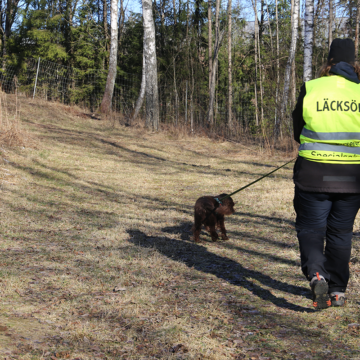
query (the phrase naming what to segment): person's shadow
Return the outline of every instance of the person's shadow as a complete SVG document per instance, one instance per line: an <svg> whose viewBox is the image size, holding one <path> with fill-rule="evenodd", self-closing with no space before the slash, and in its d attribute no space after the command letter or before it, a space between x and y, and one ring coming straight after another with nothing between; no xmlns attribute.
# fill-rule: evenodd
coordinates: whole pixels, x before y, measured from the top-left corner
<svg viewBox="0 0 360 360"><path fill-rule="evenodd" d="M148 236L144 233L135 229L130 229L126 231L131 235L129 241L134 244L146 248L154 248L160 253L175 261L181 262L190 268L193 268L199 271L212 274L221 279L234 285L244 287L263 300L272 302L276 306L300 312L314 312L315 310L289 303L286 299L274 296L270 291L250 281L254 279L268 287L296 295L304 296L310 298L310 291L306 288L285 283L273 278L258 271L248 269L231 259L209 252L202 244L166 237L154 237ZM173 233L176 229L172 228Z"/></svg>

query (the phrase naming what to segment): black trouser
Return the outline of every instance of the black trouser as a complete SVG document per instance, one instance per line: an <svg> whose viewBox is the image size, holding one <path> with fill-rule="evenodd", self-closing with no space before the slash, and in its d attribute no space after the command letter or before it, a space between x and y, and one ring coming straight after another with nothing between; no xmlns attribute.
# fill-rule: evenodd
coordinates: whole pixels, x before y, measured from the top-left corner
<svg viewBox="0 0 360 360"><path fill-rule="evenodd" d="M296 227L300 248L302 271L309 281L317 272L325 278L329 283L329 292L345 292L349 278L349 263L351 252L351 243L354 220L360 206L360 194L332 193L315 193L302 191L297 187L295 187L294 207L297 215L296 220ZM324 238L326 237L325 252L324 249Z"/></svg>

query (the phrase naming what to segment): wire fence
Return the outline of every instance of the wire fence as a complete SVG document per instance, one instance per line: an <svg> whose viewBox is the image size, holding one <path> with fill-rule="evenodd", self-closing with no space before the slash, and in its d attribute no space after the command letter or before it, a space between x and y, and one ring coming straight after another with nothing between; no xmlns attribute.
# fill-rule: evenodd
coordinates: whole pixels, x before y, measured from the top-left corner
<svg viewBox="0 0 360 360"><path fill-rule="evenodd" d="M4 70L0 70L0 75L1 89L7 93L14 93L17 88L19 92L24 93L28 96L40 98L50 101L55 101L70 105L78 105L88 109L93 112L97 110L101 103L106 83L107 75L107 70L91 69L80 69L63 66L59 64L45 60L40 59L27 59L20 68L10 65L6 65ZM141 84L138 76L126 73L119 73L116 78L113 97L112 109L117 112L129 116L134 107Z"/></svg>
<svg viewBox="0 0 360 360"><path fill-rule="evenodd" d="M4 69L0 69L0 81L2 91L9 93L20 92L29 97L35 97L71 105L77 105L94 112L99 108L104 92L107 76L107 70L79 69L64 66L40 58L38 59L28 59L23 62L21 67L16 67L12 65L6 65ZM159 83L160 122L164 124L171 124L177 126L188 126L193 131L200 129L208 129L207 111L209 100L208 94L195 91L189 92L187 81L179 81L179 86L176 92L172 86ZM141 75L120 72L116 78L111 110L128 122L135 107L141 84ZM235 87L233 91L232 110L233 133L247 131L255 124L255 108L251 92L241 87ZM228 103L226 91L217 90L214 111L214 121L213 130L220 132L227 129ZM144 105L140 116L144 116ZM274 116L274 114L267 114L267 116Z"/></svg>

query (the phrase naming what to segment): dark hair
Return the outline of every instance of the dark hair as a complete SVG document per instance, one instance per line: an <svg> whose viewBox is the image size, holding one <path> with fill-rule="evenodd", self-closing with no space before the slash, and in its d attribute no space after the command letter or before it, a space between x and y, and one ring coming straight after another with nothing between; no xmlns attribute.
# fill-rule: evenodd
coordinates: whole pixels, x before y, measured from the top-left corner
<svg viewBox="0 0 360 360"><path fill-rule="evenodd" d="M330 68L336 64L333 61L333 59L329 59L331 60L327 60L321 67L318 73L318 78L325 76L329 76ZM355 62L349 64L352 66L353 66L354 70L357 75L357 76L360 81L360 65L359 63L355 61Z"/></svg>

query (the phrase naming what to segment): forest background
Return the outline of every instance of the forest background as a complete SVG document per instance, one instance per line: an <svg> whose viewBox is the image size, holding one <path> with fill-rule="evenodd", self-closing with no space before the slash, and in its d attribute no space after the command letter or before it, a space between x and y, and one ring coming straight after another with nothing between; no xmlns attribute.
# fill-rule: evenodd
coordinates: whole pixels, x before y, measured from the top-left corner
<svg viewBox="0 0 360 360"><path fill-rule="evenodd" d="M157 0L152 2L155 27L160 126L181 127L190 132L202 132L238 140L245 137L270 144L278 137L292 139L291 111L296 101L296 95L303 81L305 38L304 23L305 3L298 0L245 0L225 1L177 0ZM2 85L8 93L18 88L32 96L38 96L65 103L78 104L96 111L101 101L106 81L110 46L110 0L0 0L0 8L2 75ZM122 121L131 124L140 89L143 59L143 20L140 2L119 0L117 76L112 107ZM330 40L337 37L358 38L359 13L357 1L316 0L311 2L314 7L313 13L311 78L315 76L326 59ZM294 30L297 40L287 89L285 71L288 64ZM214 72L214 94L211 100L211 76ZM144 110L140 110L139 118L144 117ZM213 100L210 118L209 107Z"/></svg>

